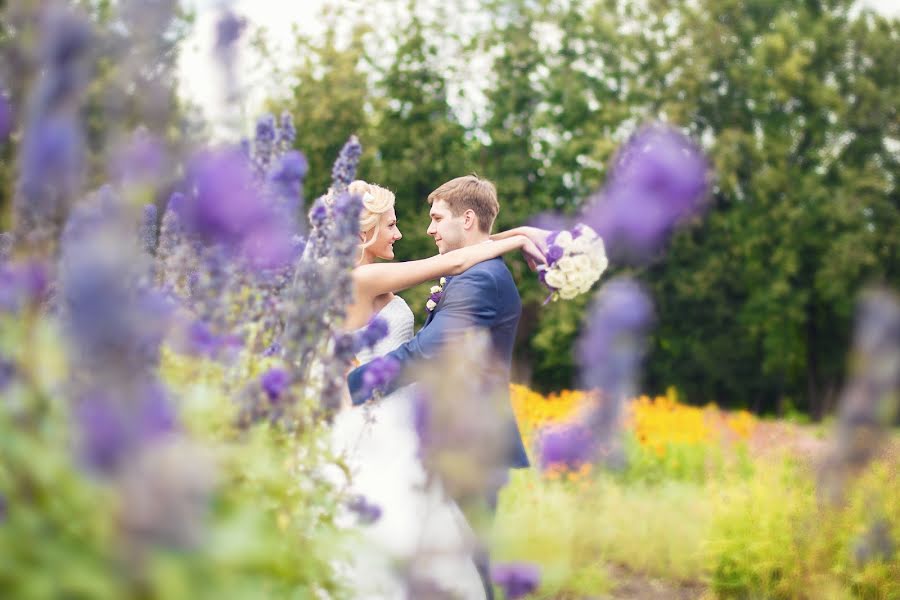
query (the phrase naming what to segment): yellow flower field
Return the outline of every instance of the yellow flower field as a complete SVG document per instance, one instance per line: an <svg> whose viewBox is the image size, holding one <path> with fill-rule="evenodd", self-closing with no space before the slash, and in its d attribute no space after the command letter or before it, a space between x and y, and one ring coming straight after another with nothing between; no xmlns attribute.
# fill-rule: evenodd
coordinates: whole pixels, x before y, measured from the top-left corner
<svg viewBox="0 0 900 600"><path fill-rule="evenodd" d="M680 402L674 389L670 388L666 395L653 397L641 396L633 399L627 403L624 416L624 426L642 446L662 456L670 445L720 444L727 441L746 440L751 436L757 423L755 417L747 411L722 411L714 403L701 407L690 406ZM550 425L562 423L576 418L581 410L600 400L597 392L578 390L565 390L543 395L523 385L511 384L510 388L512 405L526 446L531 449L534 437L540 428Z"/></svg>

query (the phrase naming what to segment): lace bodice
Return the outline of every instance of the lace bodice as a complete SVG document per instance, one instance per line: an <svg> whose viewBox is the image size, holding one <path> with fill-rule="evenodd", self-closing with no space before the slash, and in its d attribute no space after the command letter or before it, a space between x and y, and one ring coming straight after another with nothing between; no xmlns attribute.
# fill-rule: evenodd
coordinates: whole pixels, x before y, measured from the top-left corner
<svg viewBox="0 0 900 600"><path fill-rule="evenodd" d="M396 295L392 300L379 311L378 316L384 319L388 324L389 328L387 336L378 343L371 349L364 349L355 356L360 364L364 364L393 350L413 337L414 329L414 314L404 299Z"/></svg>

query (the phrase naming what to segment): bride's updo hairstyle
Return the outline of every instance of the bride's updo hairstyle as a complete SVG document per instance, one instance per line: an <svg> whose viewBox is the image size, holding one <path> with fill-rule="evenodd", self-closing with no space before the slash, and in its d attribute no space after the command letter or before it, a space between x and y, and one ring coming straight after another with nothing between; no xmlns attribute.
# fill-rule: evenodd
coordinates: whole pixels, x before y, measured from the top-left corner
<svg viewBox="0 0 900 600"><path fill-rule="evenodd" d="M393 207L395 202L395 196L393 192L377 185L360 180L355 180L349 184L348 189L351 194L359 196L362 200L362 209L360 213L360 231L364 239L369 236L369 232L378 226L382 215ZM376 235L372 235L371 239L359 245L361 253L375 242Z"/></svg>

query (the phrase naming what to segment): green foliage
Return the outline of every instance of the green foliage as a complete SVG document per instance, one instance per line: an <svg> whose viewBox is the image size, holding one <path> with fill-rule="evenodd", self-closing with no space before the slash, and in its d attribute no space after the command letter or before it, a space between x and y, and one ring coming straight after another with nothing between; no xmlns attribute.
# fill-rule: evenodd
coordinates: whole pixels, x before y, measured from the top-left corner
<svg viewBox="0 0 900 600"><path fill-rule="evenodd" d="M825 597L892 598L900 594L900 562L896 555L859 562L864 554L864 535L879 521L886 523L893 540L900 531L900 495L890 479L896 464L874 463L852 489L846 506L830 506L817 501L813 475L805 466L784 462L758 471L758 477L741 485L724 485L713 488L715 502L713 525L708 544L712 587L721 598L820 598Z"/></svg>
<svg viewBox="0 0 900 600"><path fill-rule="evenodd" d="M324 475L326 469L339 469L322 437L328 434L311 419L300 431L288 432L264 422L248 430L235 429L234 390L267 366L245 355L228 367L166 353L162 372L172 394L177 397L185 438L159 441L143 449L145 456L168 452L169 461L156 471L143 495L153 499L131 497L128 471L111 478L87 473L79 457L77 431L64 390L67 370L56 321L29 313L24 320L4 319L0 326L0 353L13 359L21 378L4 390L0 411L0 537L0 590L14 598L309 598L323 593L342 598L343 590L334 568L349 550L352 531L337 526L334 518L344 500L340 487ZM178 545L153 536L153 530L132 528L131 523L148 523L144 518L160 505L172 510L163 519L199 530L194 544ZM168 491L177 491L186 483L177 478L185 474L197 480L216 483L211 498L184 498L174 505ZM200 508L200 514L177 512L192 505Z"/></svg>

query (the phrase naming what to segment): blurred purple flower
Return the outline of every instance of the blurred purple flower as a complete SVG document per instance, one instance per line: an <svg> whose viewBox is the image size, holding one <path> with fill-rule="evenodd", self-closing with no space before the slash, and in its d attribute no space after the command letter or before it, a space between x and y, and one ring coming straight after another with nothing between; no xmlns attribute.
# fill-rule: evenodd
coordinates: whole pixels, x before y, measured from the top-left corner
<svg viewBox="0 0 900 600"><path fill-rule="evenodd" d="M0 391L3 391L12 381L16 373L16 368L15 364L0 356Z"/></svg>
<svg viewBox="0 0 900 600"><path fill-rule="evenodd" d="M504 590L505 598L509 600L515 600L523 597L535 591L539 586L541 577L539 568L531 563L513 563L499 564L492 567L491 572L491 580Z"/></svg>
<svg viewBox="0 0 900 600"><path fill-rule="evenodd" d="M308 164L304 155L298 151L288 151L281 156L274 166L270 174L270 180L281 186L288 187L292 189L299 187L302 183L305 176L308 170Z"/></svg>
<svg viewBox="0 0 900 600"><path fill-rule="evenodd" d="M335 194L343 192L350 183L355 179L358 162L362 152L362 148L356 136L355 135L350 137L343 147L338 157L333 166L332 173L332 189Z"/></svg>
<svg viewBox="0 0 900 600"><path fill-rule="evenodd" d="M282 348L281 344L277 342L273 342L267 349L263 351L262 355L266 357L278 355L281 352Z"/></svg>
<svg viewBox="0 0 900 600"><path fill-rule="evenodd" d="M377 522L380 518L382 514L382 508L375 504L368 502L366 498L361 495L356 495L348 504L348 508L352 511L357 514L361 522L365 524L371 524Z"/></svg>
<svg viewBox="0 0 900 600"><path fill-rule="evenodd" d="M216 24L216 48L220 50L231 48L240 38L247 25L246 19L239 17L232 12L226 11L221 15Z"/></svg>
<svg viewBox="0 0 900 600"><path fill-rule="evenodd" d="M270 401L274 401L278 400L290 384L290 376L284 369L276 368L272 368L262 375L260 379L261 386L267 395Z"/></svg>
<svg viewBox="0 0 900 600"><path fill-rule="evenodd" d="M106 398L96 396L85 399L76 406L75 414L81 437L81 453L88 466L101 472L112 472L118 464L127 449L130 437L123 417L112 403Z"/></svg>
<svg viewBox="0 0 900 600"><path fill-rule="evenodd" d="M296 137L296 131L292 116L288 111L283 111L280 119L279 142L286 148L292 147Z"/></svg>
<svg viewBox="0 0 900 600"><path fill-rule="evenodd" d="M589 388L598 387L607 393L616 393L623 384L634 381L645 350L645 335L654 319L652 302L639 283L628 278L620 277L602 286L590 313L587 327L578 343L578 359L583 381Z"/></svg>
<svg viewBox="0 0 900 600"><path fill-rule="evenodd" d="M389 356L379 357L369 363L369 367L366 371L363 378L363 386L371 392L381 390L398 376L400 372L400 362Z"/></svg>
<svg viewBox="0 0 900 600"><path fill-rule="evenodd" d="M10 259L15 239L11 232L0 232L0 265Z"/></svg>
<svg viewBox="0 0 900 600"><path fill-rule="evenodd" d="M548 427L540 431L538 445L541 467L545 469L555 466L564 466L569 469L576 470L583 464L594 462L597 450L593 432L586 426L578 422L564 424Z"/></svg>
<svg viewBox="0 0 900 600"><path fill-rule="evenodd" d="M310 211L309 217L311 224L315 227L322 227L326 222L328 215L328 209L322 197L319 197L314 203Z"/></svg>
<svg viewBox="0 0 900 600"><path fill-rule="evenodd" d="M12 108L6 95L0 92L0 145L4 142L11 132L13 128L13 115Z"/></svg>
<svg viewBox="0 0 900 600"><path fill-rule="evenodd" d="M589 200L584 213L584 219L603 239L609 251L617 260L643 262L659 249L675 226L700 212L709 193L709 164L699 148L685 136L669 126L652 125L643 128L629 139L614 158L607 183L599 193Z"/></svg>
<svg viewBox="0 0 900 600"><path fill-rule="evenodd" d="M412 401L413 405L413 422L419 443L420 453L423 448L427 447L429 440L429 433L431 417L431 413L430 400L429 396L420 386L416 386Z"/></svg>
<svg viewBox="0 0 900 600"><path fill-rule="evenodd" d="M373 348L379 342L387 336L389 332L389 326L386 320L378 316L374 316L369 322L365 329L361 332L360 339L362 345L366 348Z"/></svg>
<svg viewBox="0 0 900 600"><path fill-rule="evenodd" d="M149 383L145 385L136 418L140 441L145 441L154 439L160 436L172 433L177 427L177 416L174 408L171 404L165 391L159 384Z"/></svg>
<svg viewBox="0 0 900 600"><path fill-rule="evenodd" d="M147 204L143 206L139 232L142 248L145 253L151 256L155 253L157 244L158 230L157 220L158 218L158 210L155 204Z"/></svg>
<svg viewBox="0 0 900 600"><path fill-rule="evenodd" d="M188 229L208 241L232 244L259 223L264 214L262 201L258 196L251 174L245 160L236 152L229 150L204 151L193 157L189 169L189 178L196 191L196 196L180 203L183 222Z"/></svg>
<svg viewBox="0 0 900 600"><path fill-rule="evenodd" d="M39 38L42 44L41 53L40 78L29 97L27 122L21 150L21 163L15 207L18 226L38 243L49 242L52 238L68 204L79 190L83 163L83 150L85 146L78 116L82 96L87 86L87 64L92 33L88 21L77 11L54 7L45 11Z"/></svg>
<svg viewBox="0 0 900 600"><path fill-rule="evenodd" d="M75 419L79 428L82 456L89 467L102 473L110 473L116 470L126 455L142 444L172 433L177 427L176 415L162 388L155 384L149 383L137 393L136 406L130 406L122 402L122 398L113 398L107 393L89 393L77 404L75 410Z"/></svg>
<svg viewBox="0 0 900 600"><path fill-rule="evenodd" d="M276 128L274 115L269 114L265 114L257 120L255 136L257 144L262 143L272 144L276 138Z"/></svg>
<svg viewBox="0 0 900 600"><path fill-rule="evenodd" d="M646 335L653 321L653 307L650 298L636 281L626 278L618 278L610 281L601 288L591 310L587 327L578 342L577 353L582 381L587 388L599 388L602 392L602 401L590 412L589 421L598 449L611 465L625 460L617 441L623 402L635 393L641 363L646 352Z"/></svg>
<svg viewBox="0 0 900 600"><path fill-rule="evenodd" d="M22 263L0 263L0 310L13 313L20 311L26 305L38 305L45 299L49 289L49 276L46 265L36 260Z"/></svg>
<svg viewBox="0 0 900 600"><path fill-rule="evenodd" d="M214 333L208 323L200 320L196 320L189 325L185 332L184 344L182 349L189 354L197 356L214 357L222 346L222 341L220 337Z"/></svg>
<svg viewBox="0 0 900 600"><path fill-rule="evenodd" d="M165 150L160 142L152 136L145 134L138 133L117 153L112 163L112 173L119 180L131 183L151 183L159 179L164 172L166 160Z"/></svg>

